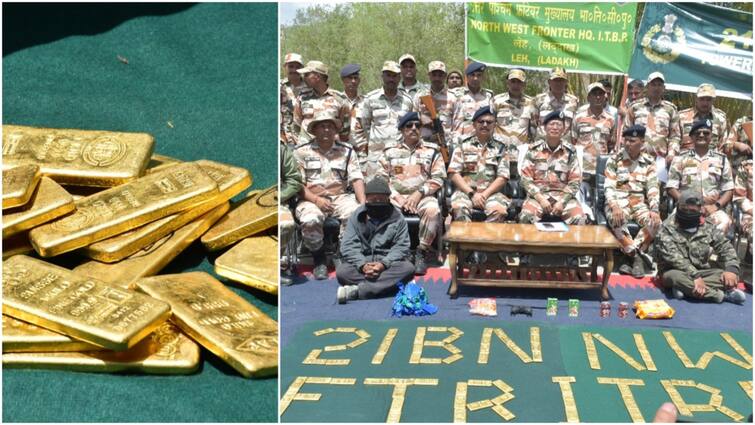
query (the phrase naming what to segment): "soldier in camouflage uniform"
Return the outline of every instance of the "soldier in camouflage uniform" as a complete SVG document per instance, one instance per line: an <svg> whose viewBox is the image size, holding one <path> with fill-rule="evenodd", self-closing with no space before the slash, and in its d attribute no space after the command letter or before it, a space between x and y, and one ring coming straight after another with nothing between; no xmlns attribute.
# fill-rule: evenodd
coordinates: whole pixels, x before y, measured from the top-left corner
<svg viewBox="0 0 755 425"><path fill-rule="evenodd" d="M448 72L446 79L446 84L449 90L455 88L463 86L463 76L461 71L455 69Z"/></svg>
<svg viewBox="0 0 755 425"><path fill-rule="evenodd" d="M581 225L586 224L587 218L576 197L582 179L577 158L576 151L572 145L562 142L563 133L567 130L565 126L566 118L565 114L560 111L553 111L544 118L545 138L538 141L527 152L521 168L521 184L527 193L527 197L523 204L519 219L520 223L527 223L531 224L540 221L544 215L559 217L567 223Z"/></svg>
<svg viewBox="0 0 755 425"><path fill-rule="evenodd" d="M383 66L382 73L383 87L367 94L359 109L357 118L355 122L355 144L359 157L359 161L367 181L371 180L379 169L379 160L385 148L395 146L398 142L400 135L397 128L398 119L412 110L412 99L397 90L400 76L400 68L396 62L386 61Z"/></svg>
<svg viewBox="0 0 755 425"><path fill-rule="evenodd" d="M313 273L316 279L327 279L326 257L323 248L323 226L326 216L334 216L342 222L341 235L347 219L357 207L365 201L363 176L359 167L356 155L350 145L335 141L337 132L341 125L334 111L323 111L310 121L307 130L315 136L315 141L297 147L294 154L305 185L300 192L300 200L296 208L295 214L301 225L303 243L312 253L315 266ZM347 188L351 184L355 194L347 194Z"/></svg>
<svg viewBox="0 0 755 425"><path fill-rule="evenodd" d="M701 120L710 120L712 124L712 142L711 149L722 151L723 145L727 139L728 135L728 120L725 112L715 107L714 103L716 95L715 88L712 84L703 83L698 87L694 107L683 110L679 112L679 116L681 139L681 146L674 146L671 148L675 156L694 147L694 142L688 135L693 122Z"/></svg>
<svg viewBox="0 0 755 425"><path fill-rule="evenodd" d="M453 104L454 97L449 92L444 83L446 76L446 67L444 63L439 61L431 61L428 66L428 77L431 82L430 86L421 89L417 91L413 99L413 110L419 114L422 125L421 134L422 139L427 142L438 143L434 135L433 122L429 111L425 105L421 102L421 97L429 95L432 96L432 100L441 126L441 130L446 140L450 137L454 102Z"/></svg>
<svg viewBox="0 0 755 425"><path fill-rule="evenodd" d="M647 97L640 99L629 106L624 124L625 129L637 124L646 127L646 141L645 148L654 158L661 157L665 159L667 169L675 154L670 148L680 143L679 117L676 106L672 103L662 99L665 89L665 77L659 72L655 72L648 75Z"/></svg>
<svg viewBox="0 0 755 425"><path fill-rule="evenodd" d="M295 230L295 224L292 213L288 206L289 200L297 194L303 187L302 179L292 149L281 140L279 152L280 164L280 183L278 220L279 224L279 245L282 256ZM291 283L290 273L293 265L289 263L290 259L286 259L288 264L284 264L281 260L281 267L286 273L281 276L281 284L286 285Z"/></svg>
<svg viewBox="0 0 755 425"><path fill-rule="evenodd" d="M473 208L484 210L487 222L502 222L507 218L510 199L500 192L505 185L509 178L509 165L504 144L494 136L494 129L495 119L488 105L478 110L472 117L474 124L475 134L467 138L454 151L448 167L448 174L455 188L451 198L452 215L454 220L461 221L471 221L471 212Z"/></svg>
<svg viewBox="0 0 755 425"><path fill-rule="evenodd" d="M725 155L710 148L712 124L710 120L695 121L690 130L690 135L695 142L694 148L683 153L676 157L670 167L667 188L668 193L673 199L678 201L681 191L690 190L697 194L703 201L703 216L708 217L725 235L731 223L731 219L724 209L732 198L734 185L730 164Z"/></svg>
<svg viewBox="0 0 755 425"><path fill-rule="evenodd" d="M615 122L613 117L604 106L606 93L601 83L597 82L589 85L587 89L588 93L588 103L579 109L572 123L571 129L573 145L583 147L582 157L583 177L590 182L594 181L598 155L605 155L616 151L615 130Z"/></svg>
<svg viewBox="0 0 755 425"><path fill-rule="evenodd" d="M445 165L441 156L435 145L423 142L420 137L420 124L418 112L410 112L400 119L398 126L402 134L402 143L384 150L384 154L380 161L381 169L377 175L388 181L391 191L390 199L392 204L406 213L415 214L420 217L419 230L419 243L415 258L415 274L425 275L427 267L425 263L426 255L435 240L440 225L441 217L438 201L434 194L441 189L446 176Z"/></svg>
<svg viewBox="0 0 755 425"><path fill-rule="evenodd" d="M544 118L554 111L562 111L565 118L564 122L567 130L571 128L571 125L578 108L579 99L575 96L567 92L568 81L566 71L562 68L558 67L553 69L550 73L548 84L549 90L539 94L535 97L532 103L530 123L530 131L534 140L545 138ZM571 144L571 131L566 131L562 136L562 141Z"/></svg>
<svg viewBox="0 0 755 425"><path fill-rule="evenodd" d="M453 100L452 131L450 143L452 148L458 147L463 140L473 135L475 131L473 116L480 109L489 105L495 93L482 87L486 65L476 62L472 62L467 67L465 71L467 78L467 85L448 91L454 96Z"/></svg>
<svg viewBox="0 0 755 425"><path fill-rule="evenodd" d="M627 97L623 105L619 109L619 115L621 116L622 120L626 120L627 112L630 105L636 101L643 97L644 86L645 86L643 81L639 79L634 79L628 83L627 90Z"/></svg>
<svg viewBox="0 0 755 425"><path fill-rule="evenodd" d="M416 61L411 54L406 53L399 58L398 63L400 67L402 79L398 87L398 91L406 95L411 99L421 90L426 88L426 85L420 82L416 79L417 71L417 66Z"/></svg>
<svg viewBox="0 0 755 425"><path fill-rule="evenodd" d="M358 113L358 109L364 99L364 95L360 94L358 89L361 82L360 74L361 66L357 64L347 64L341 69L340 74L344 89L344 93L351 106L350 116L351 132L350 138L353 142L354 138L355 121Z"/></svg>
<svg viewBox="0 0 755 425"><path fill-rule="evenodd" d="M286 143L292 146L295 144L295 137L292 132L293 120L293 102L303 89L307 87L297 70L303 67L303 61L301 55L294 53L287 53L284 58L284 66L286 70L287 78L280 81L281 111L281 132L285 137Z"/></svg>
<svg viewBox="0 0 755 425"><path fill-rule="evenodd" d="M491 110L495 114L497 123L496 128L496 136L504 142L511 162L515 162L518 157L518 146L530 143L529 129L530 125L530 109L533 98L525 94L526 76L524 71L520 69L511 69L507 77L507 92L494 96L491 102Z"/></svg>
<svg viewBox="0 0 755 425"><path fill-rule="evenodd" d="M752 142L748 136L744 129L744 124L752 122L752 116L743 116L735 121L730 130L726 142L722 148L722 152L728 156L732 163L732 169L738 169L739 165L745 160L752 158Z"/></svg>
<svg viewBox="0 0 755 425"><path fill-rule="evenodd" d="M308 87L300 92L294 103L294 114L292 130L297 146L305 144L312 140L312 136L307 131L309 124L314 117L324 111L332 111L342 124L339 134L340 141L347 143L350 142L350 122L351 104L343 93L328 87L328 67L320 61L309 61L307 66L296 71L302 75Z"/></svg>
<svg viewBox="0 0 755 425"><path fill-rule="evenodd" d="M659 233L656 243L658 254L658 270L665 287L671 289L675 298L680 299L687 297L720 303L724 301L741 304L746 300L745 294L737 288L738 277L740 273L739 262L734 249L722 232L707 220L701 222L701 201L696 192L686 191L680 197L677 211L666 219ZM711 263L724 265L724 270L714 268Z"/></svg>
<svg viewBox="0 0 755 425"><path fill-rule="evenodd" d="M605 213L610 228L622 246L622 251L634 260L631 268L627 265L622 266L622 272L640 278L644 276L645 272L642 262L644 258L650 264L649 257L644 256L660 228L661 222L659 211L659 188L654 159L644 151L645 128L638 125L627 129L622 133L625 148L608 159L605 171L604 193L605 199ZM641 228L635 239L632 238L627 225L630 220L636 222Z"/></svg>
<svg viewBox="0 0 755 425"><path fill-rule="evenodd" d="M752 157L741 162L739 166L735 177L733 202L738 203L739 207L742 212L742 217L740 223L740 229L737 229L741 235L746 236L749 243L752 244L752 228L753 208L752 199L753 191L752 187L753 181L753 173L752 175L753 162Z"/></svg>

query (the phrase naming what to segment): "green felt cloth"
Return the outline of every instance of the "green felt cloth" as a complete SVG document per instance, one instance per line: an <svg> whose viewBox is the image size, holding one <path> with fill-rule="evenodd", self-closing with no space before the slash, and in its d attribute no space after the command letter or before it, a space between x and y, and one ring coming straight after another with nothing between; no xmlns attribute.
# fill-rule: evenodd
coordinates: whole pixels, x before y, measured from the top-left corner
<svg viewBox="0 0 755 425"><path fill-rule="evenodd" d="M283 422L385 422L392 400L393 385L365 385L364 378L438 378L438 386L408 386L401 416L401 422L453 422L456 383L472 379L491 380L501 379L513 388L515 397L503 406L516 415L515 421L536 422L562 422L566 420L559 384L551 382L553 376L574 376L576 380L572 387L580 419L589 422L631 422L616 385L598 384L596 377L642 379L646 385L631 388L645 420L652 420L655 410L670 398L660 384L660 379L689 379L720 389L724 405L747 417L752 412L751 401L736 382L752 380L752 372L715 357L705 370L685 368L665 341L661 329L640 329L563 326L540 322L470 321L388 321L311 322L303 326L282 352L281 397L298 376L356 378L356 385L305 384L298 393L321 393L320 401L294 400L282 416ZM461 351L462 359L450 364L409 364L417 328L422 327L455 327L465 333L453 343ZM581 332L600 333L642 364L642 360L634 344L633 333L643 334L658 371L636 371L600 343L596 342L601 370L590 369ZM543 361L525 364L493 334L488 363L478 364L483 328L501 328L526 353L530 355L530 329L533 325L540 328ZM704 351L720 351L738 359L742 358L716 333L673 329L673 335L694 363ZM370 336L367 342L347 350L324 351L324 347L348 343L358 338L354 333L332 333L316 336L315 331L338 327L353 327L366 331ZM396 328L398 332L382 364L371 364L372 360L389 328ZM495 387L475 387L469 386L467 403L494 398L502 393ZM322 349L321 359L351 359L347 366L302 364L313 349ZM466 412L467 422L502 422L501 418L489 408ZM688 403L707 403L709 396L700 390L682 388L680 392ZM698 421L729 421L727 417L717 412L696 413L683 419ZM422 357L444 358L451 355L443 347L424 347ZM729 333L749 354L753 336L741 332ZM447 332L432 332L428 329L425 340L441 340L451 334Z"/></svg>
<svg viewBox="0 0 755 425"><path fill-rule="evenodd" d="M33 126L146 132L155 136L155 152L188 161L205 158L249 169L254 177L253 188L265 188L277 183L277 71L277 5L265 4L87 5L3 5L3 123ZM144 422L276 422L277 379L247 380L204 349L202 370L193 375L176 377L98 374L33 370L3 370L3 422ZM165 273L198 270L213 273L212 260L221 253L207 254L198 241L166 268ZM271 317L277 318L277 297L244 288L220 279ZM118 61L120 55L128 64Z"/></svg>

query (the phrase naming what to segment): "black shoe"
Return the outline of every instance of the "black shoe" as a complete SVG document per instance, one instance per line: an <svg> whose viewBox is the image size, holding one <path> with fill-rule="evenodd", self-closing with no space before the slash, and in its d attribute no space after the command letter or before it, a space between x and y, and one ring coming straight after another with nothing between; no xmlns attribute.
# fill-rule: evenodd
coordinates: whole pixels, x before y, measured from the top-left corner
<svg viewBox="0 0 755 425"><path fill-rule="evenodd" d="M631 270L631 275L635 278L639 279L645 276L644 262L641 255L638 252L633 259L633 264Z"/></svg>
<svg viewBox="0 0 755 425"><path fill-rule="evenodd" d="M425 260L426 254L426 250L417 249L415 255L415 259L414 263L415 267L415 275L425 275L427 271L427 266Z"/></svg>
<svg viewBox="0 0 755 425"><path fill-rule="evenodd" d="M327 265L327 259L323 248L317 251L312 253L314 266L313 273L315 279L320 280L324 280L328 278Z"/></svg>
<svg viewBox="0 0 755 425"><path fill-rule="evenodd" d="M627 264L622 264L619 268L619 273L622 275L632 275L633 268Z"/></svg>

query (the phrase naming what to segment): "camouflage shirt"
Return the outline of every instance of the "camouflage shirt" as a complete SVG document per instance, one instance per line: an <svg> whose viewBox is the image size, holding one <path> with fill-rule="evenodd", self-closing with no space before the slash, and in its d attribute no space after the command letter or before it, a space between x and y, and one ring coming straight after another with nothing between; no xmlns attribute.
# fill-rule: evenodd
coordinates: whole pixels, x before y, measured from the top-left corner
<svg viewBox="0 0 755 425"><path fill-rule="evenodd" d="M726 270L739 274L739 260L732 245L721 231L710 221L706 220L693 235L679 228L675 220L675 214L671 214L664 222L655 242L657 250L658 267L660 273L673 269L682 271L694 279L699 277L699 271L713 268L711 263L723 263Z"/></svg>
<svg viewBox="0 0 755 425"><path fill-rule="evenodd" d="M705 115L696 112L694 107L683 110L679 112L679 118L681 138L681 146L673 145L672 150L675 156L694 147L694 142L689 135L693 122L699 120L710 119L712 124L711 149L721 150L722 146L728 135L728 122L725 112L713 106L711 114Z"/></svg>
<svg viewBox="0 0 755 425"><path fill-rule="evenodd" d="M685 152L674 158L669 170L669 176L666 188L674 188L680 191L691 190L701 194L701 198L710 196L718 198L723 192L734 189L733 178L730 164L725 155L710 149L704 156L699 157L694 149Z"/></svg>
<svg viewBox="0 0 755 425"><path fill-rule="evenodd" d="M559 199L565 204L573 198L578 192L582 178L575 149L572 145L562 143L552 151L544 139L533 144L526 154L521 169L521 183L529 198L533 198L539 193Z"/></svg>
<svg viewBox="0 0 755 425"><path fill-rule="evenodd" d="M398 88L399 92L404 94L411 98L412 98L420 91L427 89L429 86L423 83L416 81L414 85L410 86L405 86L403 80L399 83Z"/></svg>
<svg viewBox="0 0 755 425"><path fill-rule="evenodd" d="M351 106L350 117L350 126L351 132L350 139L354 144L355 138L356 120L359 112L358 112L361 105L364 100L365 96L361 94L357 94L355 98L351 99L344 93L345 96Z"/></svg>
<svg viewBox="0 0 755 425"><path fill-rule="evenodd" d="M606 109L602 109L599 115L594 115L590 112L589 105L585 105L586 107L580 108L573 120L571 130L573 145L578 146L583 146L583 172L590 174L595 174L598 156L615 152L615 122L613 117Z"/></svg>
<svg viewBox="0 0 755 425"><path fill-rule="evenodd" d="M624 124L624 129L628 128L636 124L646 126L645 145L645 150L654 157L660 156L669 159L673 158L674 153L669 151L669 148L679 144L680 138L679 117L676 106L672 103L663 99L657 105L651 105L648 98L643 98L629 105L626 120Z"/></svg>
<svg viewBox="0 0 755 425"><path fill-rule="evenodd" d="M335 115L342 121L342 126L339 132L339 137L342 142L349 142L350 138L350 125L351 105L346 96L342 93L329 87L320 97L312 88L308 88L300 92L294 103L293 133L295 134L297 146L310 142L314 137L307 132L308 125L315 116L329 109L335 111Z"/></svg>
<svg viewBox="0 0 755 425"><path fill-rule="evenodd" d="M281 111L281 131L285 136L287 144L294 145L296 138L293 132L293 105L294 101L301 91L303 89L307 87L305 82L303 81L297 86L295 86L286 79L280 81Z"/></svg>
<svg viewBox="0 0 755 425"><path fill-rule="evenodd" d="M386 96L383 87L368 93L359 108L354 131L355 144L361 162L367 159L374 162L378 161L385 148L397 145L400 135L397 126L399 118L412 110L412 99L400 92L391 100Z"/></svg>
<svg viewBox="0 0 755 425"><path fill-rule="evenodd" d="M510 178L508 157L503 142L495 138L491 139L488 143L483 143L474 135L462 141L461 145L454 150L448 168L448 174L456 173L460 174L468 185L478 192L484 191L497 177Z"/></svg>
<svg viewBox="0 0 755 425"><path fill-rule="evenodd" d="M635 161L630 157L626 150L622 149L619 153L612 155L607 162L605 172L604 194L606 207L617 207L628 211L630 207L640 203L646 204L649 210L657 213L659 209L659 200L660 196L659 187L656 171L655 159L643 151Z"/></svg>
<svg viewBox="0 0 755 425"><path fill-rule="evenodd" d="M752 172L753 164L753 159L748 159L741 162L737 170L734 182L734 192L733 201L738 202L745 199L752 201L752 194L753 176Z"/></svg>
<svg viewBox="0 0 755 425"><path fill-rule="evenodd" d="M439 152L434 145L425 143L421 139L413 149L403 142L393 147L386 148L380 162L381 168L378 174L388 180L392 191L404 195L410 195L421 188L423 188L425 196L434 193L441 188L446 177L445 165Z"/></svg>
<svg viewBox="0 0 755 425"><path fill-rule="evenodd" d="M467 87L463 86L448 90L454 98L453 100L454 104L452 118L452 133L450 143L454 147L459 145L463 140L472 136L475 132L472 119L475 112L481 108L489 105L493 97L493 92L487 89L481 89L478 93L474 93Z"/></svg>
<svg viewBox="0 0 755 425"><path fill-rule="evenodd" d="M494 96L491 102L491 106L496 117L496 124L495 135L506 144L510 158L517 158L517 146L529 143L530 139L529 129L530 125L530 109L533 98L523 94L520 99L511 98L510 94L507 92Z"/></svg>
<svg viewBox="0 0 755 425"><path fill-rule="evenodd" d="M564 112L565 118L565 125L567 129L571 128L571 124L577 112L579 101L577 97L566 92L561 99L557 99L549 90L539 94L534 98L530 112L530 121L531 133L535 140L546 137L543 124L543 119L550 113L556 110L560 110ZM571 143L571 134L568 130L562 138L562 142Z"/></svg>
<svg viewBox="0 0 755 425"><path fill-rule="evenodd" d="M454 98L445 87L440 91L436 93L429 87L422 89L417 92L413 99L413 110L417 112L422 116L431 120L430 112L421 101L420 97L428 95L432 96L433 102L447 141L451 134L452 127L453 103ZM432 127L423 126L421 132L422 139L428 141L432 139Z"/></svg>
<svg viewBox="0 0 755 425"><path fill-rule="evenodd" d="M744 143L752 147L752 141L748 138L743 126L745 123L752 122L752 117L748 116L743 116L736 120L729 131L727 139L722 148L722 152L728 155L732 163L732 168L736 169L740 163L744 160L753 158L751 154L742 153L734 150L734 143Z"/></svg>
<svg viewBox="0 0 755 425"><path fill-rule="evenodd" d="M294 155L303 179L304 186L317 196L334 196L346 193L347 186L355 180L364 179L356 156L350 145L339 142L335 142L329 150L324 153L316 142L310 142L296 148Z"/></svg>

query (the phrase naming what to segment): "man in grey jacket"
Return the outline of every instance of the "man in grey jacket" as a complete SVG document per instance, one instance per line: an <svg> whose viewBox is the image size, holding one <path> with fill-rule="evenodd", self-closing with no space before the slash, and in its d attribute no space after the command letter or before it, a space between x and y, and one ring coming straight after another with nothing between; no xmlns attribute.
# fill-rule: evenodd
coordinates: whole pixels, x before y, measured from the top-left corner
<svg viewBox="0 0 755 425"><path fill-rule="evenodd" d="M349 300L373 298L389 293L397 287L397 282L405 282L412 279L414 274L414 266L408 259L410 255L410 240L407 225L401 212L390 204L390 190L386 181L381 178L375 178L366 185L366 203L358 208L349 218L340 246L342 263L336 268L336 276L340 285L337 294L339 304L345 303Z"/></svg>

